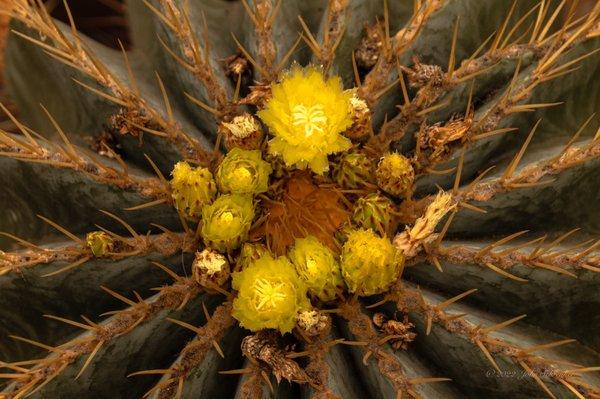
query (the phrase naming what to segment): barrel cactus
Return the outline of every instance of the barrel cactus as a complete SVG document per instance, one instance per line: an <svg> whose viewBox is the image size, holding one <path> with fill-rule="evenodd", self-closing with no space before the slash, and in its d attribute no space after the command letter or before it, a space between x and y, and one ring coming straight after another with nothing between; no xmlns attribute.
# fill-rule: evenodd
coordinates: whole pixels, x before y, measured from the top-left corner
<svg viewBox="0 0 600 399"><path fill-rule="evenodd" d="M5 83L19 111L18 119L4 107L17 132L0 132L0 239L0 398L345 398L599 398L600 334L600 240L600 132L597 113L600 102L600 3L579 14L573 2L554 0L132 0L126 1L132 49L106 47L77 31L78 19L68 12L67 24L53 19L41 1L10 0L2 11L12 17L5 57ZM377 199L367 210L364 198Z"/></svg>

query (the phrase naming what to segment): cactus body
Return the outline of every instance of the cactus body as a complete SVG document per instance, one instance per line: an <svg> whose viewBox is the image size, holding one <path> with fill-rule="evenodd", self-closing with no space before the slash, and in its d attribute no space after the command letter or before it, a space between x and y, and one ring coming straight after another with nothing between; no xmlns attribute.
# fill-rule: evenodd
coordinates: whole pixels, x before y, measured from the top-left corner
<svg viewBox="0 0 600 399"><path fill-rule="evenodd" d="M600 100L600 5L595 2L460 0L383 1L361 0L147 0L101 1L112 10L108 19L85 1L54 4L23 0L10 0L0 11L12 19L6 42L0 127L0 318L0 391L0 398L228 398L505 398L600 398L597 369L600 359L599 327L600 140L597 111ZM100 26L113 21L131 32L119 42Z"/></svg>

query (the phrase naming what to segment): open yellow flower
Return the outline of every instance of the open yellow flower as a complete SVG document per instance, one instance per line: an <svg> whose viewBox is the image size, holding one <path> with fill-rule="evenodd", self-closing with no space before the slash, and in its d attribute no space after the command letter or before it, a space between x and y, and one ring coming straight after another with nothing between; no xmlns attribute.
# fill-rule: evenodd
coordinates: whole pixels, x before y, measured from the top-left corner
<svg viewBox="0 0 600 399"><path fill-rule="evenodd" d="M238 291L238 296L234 299L232 315L239 321L241 326L252 331L256 331L267 328L277 329L282 333L290 332L295 325L299 312L310 308L310 303L306 295L307 289L303 281L299 277L290 261L284 257L274 258L266 252L242 271L233 273L232 287Z"/></svg>
<svg viewBox="0 0 600 399"><path fill-rule="evenodd" d="M272 97L266 104L266 108L258 112L258 116L267 124L274 137L269 143L269 153L282 156L287 166L302 169L309 168L317 174L321 174L329 170L327 155L350 149L351 141L340 134L353 124L352 114L349 107L352 92L343 90L341 79L337 77L332 77L325 80L321 71L314 67L301 68L295 65L282 79L279 83L272 85Z"/></svg>

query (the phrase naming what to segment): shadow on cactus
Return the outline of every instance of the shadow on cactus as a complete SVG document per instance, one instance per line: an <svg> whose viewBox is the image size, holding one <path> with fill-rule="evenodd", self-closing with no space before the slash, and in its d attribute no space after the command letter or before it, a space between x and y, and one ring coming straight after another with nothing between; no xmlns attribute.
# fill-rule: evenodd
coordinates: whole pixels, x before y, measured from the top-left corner
<svg viewBox="0 0 600 399"><path fill-rule="evenodd" d="M600 103L600 4L581 17L569 1L516 1L425 0L384 2L361 0L127 1L133 49L119 51L100 45L77 31L78 19L70 16L71 26L53 20L39 1L11 0L7 8L13 19L6 55L8 89L19 109L20 121L3 108L20 132L0 132L2 201L0 269L0 376L4 381L0 398L111 398L278 397L330 398L599 397L600 243L594 235L600 233L600 134L596 112Z"/></svg>

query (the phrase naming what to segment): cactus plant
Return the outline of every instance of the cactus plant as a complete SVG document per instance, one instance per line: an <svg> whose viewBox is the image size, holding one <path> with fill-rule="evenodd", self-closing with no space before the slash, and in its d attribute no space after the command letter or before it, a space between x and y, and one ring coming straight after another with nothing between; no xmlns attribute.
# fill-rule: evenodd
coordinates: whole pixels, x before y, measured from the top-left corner
<svg viewBox="0 0 600 399"><path fill-rule="evenodd" d="M339 0L127 0L132 50L107 48L80 33L70 11L67 25L53 19L40 1L10 0L2 12L13 17L4 60L8 89L19 110L19 120L1 106L19 132L0 132L1 231L0 283L0 398L195 398L325 398L600 397L599 241L600 223L600 132L596 113L600 99L600 3L581 16L567 0L425 0L403 1Z"/></svg>

